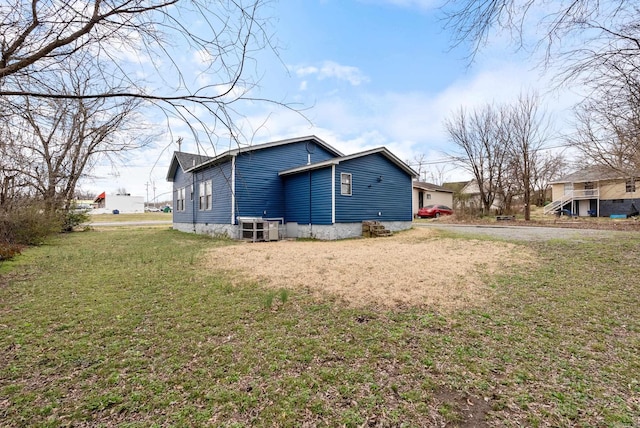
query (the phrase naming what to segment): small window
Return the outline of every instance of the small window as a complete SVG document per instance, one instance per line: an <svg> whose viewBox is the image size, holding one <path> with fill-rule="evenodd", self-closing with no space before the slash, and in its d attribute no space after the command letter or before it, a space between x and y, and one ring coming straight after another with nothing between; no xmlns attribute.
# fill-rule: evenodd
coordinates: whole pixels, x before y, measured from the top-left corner
<svg viewBox="0 0 640 428"><path fill-rule="evenodd" d="M212 207L212 181L208 180L200 183L199 190L199 206L200 210L210 210Z"/></svg>
<svg viewBox="0 0 640 428"><path fill-rule="evenodd" d="M341 195L345 195L350 196L352 195L352 174L350 173L341 173Z"/></svg>
<svg viewBox="0 0 640 428"><path fill-rule="evenodd" d="M625 189L626 192L628 193L632 193L636 192L636 187L635 178L630 178L626 180Z"/></svg>
<svg viewBox="0 0 640 428"><path fill-rule="evenodd" d="M427 200L430 200L432 195L429 193L427 193L426 196L427 196Z"/></svg>
<svg viewBox="0 0 640 428"><path fill-rule="evenodd" d="M185 209L185 187L177 189L176 203L175 205L176 207L176 211L184 211Z"/></svg>
<svg viewBox="0 0 640 428"><path fill-rule="evenodd" d="M190 201L193 201L194 199L194 185L191 185L189 186L190 190Z"/></svg>

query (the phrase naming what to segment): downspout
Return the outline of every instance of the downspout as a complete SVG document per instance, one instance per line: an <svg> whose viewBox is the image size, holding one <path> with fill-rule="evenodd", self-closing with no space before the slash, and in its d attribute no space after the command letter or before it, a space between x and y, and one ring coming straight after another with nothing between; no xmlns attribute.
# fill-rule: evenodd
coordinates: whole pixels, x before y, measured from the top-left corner
<svg viewBox="0 0 640 428"><path fill-rule="evenodd" d="M190 192L190 196L192 207L192 229L195 234L196 232L196 206L195 199L196 201L195 189L196 177L196 173L192 173L192 182Z"/></svg>
<svg viewBox="0 0 640 428"><path fill-rule="evenodd" d="M332 174L331 182L331 186L332 192L331 190L332 206L331 210L332 214L332 225L335 225L335 210L336 198L335 179L336 181L335 172L335 164L333 164L331 168L331 176Z"/></svg>
<svg viewBox="0 0 640 428"><path fill-rule="evenodd" d="M235 225L235 206L236 202L235 197L235 191L236 169L236 157L235 154L232 158L231 167L231 225Z"/></svg>
<svg viewBox="0 0 640 428"><path fill-rule="evenodd" d="M313 236L312 227L312 178L311 171L309 171L309 221L310 233L309 237L312 238Z"/></svg>

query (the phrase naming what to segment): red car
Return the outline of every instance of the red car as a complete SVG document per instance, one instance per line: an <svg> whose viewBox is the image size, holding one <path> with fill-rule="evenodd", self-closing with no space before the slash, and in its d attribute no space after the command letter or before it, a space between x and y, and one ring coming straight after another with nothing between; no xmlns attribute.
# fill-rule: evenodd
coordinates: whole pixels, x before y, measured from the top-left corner
<svg viewBox="0 0 640 428"><path fill-rule="evenodd" d="M420 218L426 218L433 217L437 218L443 215L453 215L453 210L449 207L442 205L429 205L419 209L417 215Z"/></svg>

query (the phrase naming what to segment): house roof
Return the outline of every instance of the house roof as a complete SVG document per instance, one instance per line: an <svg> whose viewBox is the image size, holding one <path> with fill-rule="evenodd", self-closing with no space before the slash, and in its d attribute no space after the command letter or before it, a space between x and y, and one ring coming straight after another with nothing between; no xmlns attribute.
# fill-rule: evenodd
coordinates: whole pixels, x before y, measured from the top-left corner
<svg viewBox="0 0 640 428"><path fill-rule="evenodd" d="M172 181L178 166L184 171L201 164L212 158L207 156L201 155L182 152L174 152L174 153L167 175L167 181Z"/></svg>
<svg viewBox="0 0 640 428"><path fill-rule="evenodd" d="M415 188L430 191L441 192L454 193L454 191L445 187L426 182L413 181L413 188Z"/></svg>
<svg viewBox="0 0 640 428"><path fill-rule="evenodd" d="M106 194L105 192L101 192L93 201L94 203L98 203L105 199L106 198Z"/></svg>
<svg viewBox="0 0 640 428"><path fill-rule="evenodd" d="M382 155L412 177L417 177L418 175L416 171L415 171L384 147L380 147L346 156L341 156L327 160L285 170L278 172L279 176L291 175L307 171L324 168L331 165L335 165L345 161L362 157L377 153Z"/></svg>
<svg viewBox="0 0 640 428"><path fill-rule="evenodd" d="M344 156L341 152L314 135L293 138L254 145L250 145L228 150L218 155L211 157L179 152L175 152L167 176L167 181L172 181L178 165L186 172L191 171L198 170L223 161L242 153L246 153L278 146L306 141L312 141L317 145L322 147L334 156Z"/></svg>
<svg viewBox="0 0 640 428"><path fill-rule="evenodd" d="M580 182L592 182L606 180L625 179L633 176L640 177L640 171L633 172L625 174L624 172L607 167L601 166L590 166L560 178L551 182L551 184L571 183Z"/></svg>
<svg viewBox="0 0 640 428"><path fill-rule="evenodd" d="M443 183L443 187L452 191L453 192L461 192L466 186L470 184L472 180L467 180L469 181L453 182L447 182Z"/></svg>

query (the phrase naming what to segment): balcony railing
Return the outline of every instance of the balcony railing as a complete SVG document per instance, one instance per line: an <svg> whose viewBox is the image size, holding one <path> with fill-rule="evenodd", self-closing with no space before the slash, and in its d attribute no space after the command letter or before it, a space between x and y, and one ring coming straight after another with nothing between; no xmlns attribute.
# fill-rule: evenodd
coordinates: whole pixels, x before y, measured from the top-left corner
<svg viewBox="0 0 640 428"><path fill-rule="evenodd" d="M556 200L544 207L543 213L546 214L554 213L560 209L568 203L574 200L583 199L590 199L599 198L599 189L584 189L582 190L574 190L570 192L565 193L559 200Z"/></svg>
<svg viewBox="0 0 640 428"><path fill-rule="evenodd" d="M599 189L588 189L584 190L573 190L570 195L573 199L585 199L598 198L599 194Z"/></svg>

